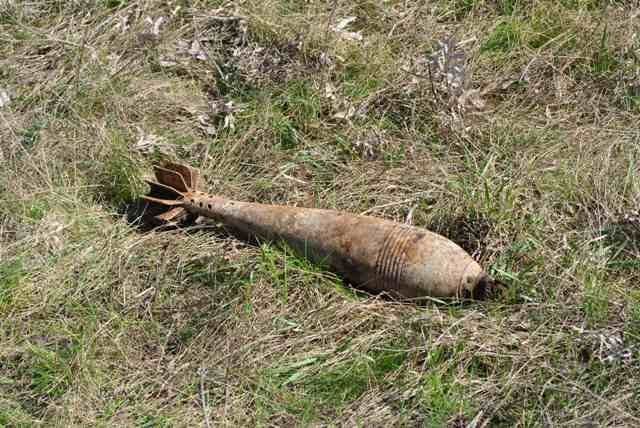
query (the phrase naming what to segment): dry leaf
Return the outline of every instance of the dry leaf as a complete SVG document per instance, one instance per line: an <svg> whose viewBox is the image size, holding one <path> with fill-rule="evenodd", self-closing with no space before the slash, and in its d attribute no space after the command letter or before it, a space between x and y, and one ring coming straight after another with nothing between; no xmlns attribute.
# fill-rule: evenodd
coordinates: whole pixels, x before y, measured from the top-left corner
<svg viewBox="0 0 640 428"><path fill-rule="evenodd" d="M362 41L363 37L360 31L356 32L348 31L347 32L346 27L358 18L354 16L350 16L342 19L336 25L331 28L343 38L343 39L350 40Z"/></svg>
<svg viewBox="0 0 640 428"><path fill-rule="evenodd" d="M162 56L159 60L159 65L162 67L168 68L170 67L174 67L178 65L178 64L175 60Z"/></svg>
<svg viewBox="0 0 640 428"><path fill-rule="evenodd" d="M346 17L341 20L333 27L335 31L341 31L345 29L350 23L354 22L357 18L358 17L352 16L348 17Z"/></svg>
<svg viewBox="0 0 640 428"><path fill-rule="evenodd" d="M319 64L330 69L331 69L335 66L335 62L331 56L325 52L321 52L319 59Z"/></svg>
<svg viewBox="0 0 640 428"><path fill-rule="evenodd" d="M11 100L8 91L2 88L0 88L0 108L2 108L8 106Z"/></svg>
<svg viewBox="0 0 640 428"><path fill-rule="evenodd" d="M210 135L214 135L218 132L217 131L216 127L212 124L210 122L211 119L209 115L205 113L204 113L197 116L198 121L200 124L200 128L205 134Z"/></svg>
<svg viewBox="0 0 640 428"><path fill-rule="evenodd" d="M325 97L331 100L335 100L337 99L336 94L336 89L334 85L329 82L328 81L325 85Z"/></svg>
<svg viewBox="0 0 640 428"><path fill-rule="evenodd" d="M222 129L235 129L235 117L234 113L242 111L242 107L234 105L233 101L216 100L209 102L210 111L197 116L199 127L206 135L213 135L217 134L217 129L216 124L222 123Z"/></svg>
<svg viewBox="0 0 640 428"><path fill-rule="evenodd" d="M160 34L160 28L165 21L167 19L163 16L161 16L155 19L155 22L151 17L147 17L144 21L152 27L150 33L158 38Z"/></svg>
<svg viewBox="0 0 640 428"><path fill-rule="evenodd" d="M50 213L39 222L35 234L37 240L45 245L52 254L56 254L60 252L64 246L64 230L71 224L65 224L64 219L56 214Z"/></svg>
<svg viewBox="0 0 640 428"><path fill-rule="evenodd" d="M379 132L373 131L365 134L354 143L354 147L359 154L364 158L370 160L378 158L383 149L387 144L383 134Z"/></svg>
<svg viewBox="0 0 640 428"><path fill-rule="evenodd" d="M146 155L156 153L167 155L173 155L174 153L173 147L167 143L159 136L145 133L142 129L138 127L139 138L132 148L135 151Z"/></svg>
<svg viewBox="0 0 640 428"><path fill-rule="evenodd" d="M195 39L197 40L193 40L188 51L189 54L195 59L204 61L208 59L208 55L207 54L203 49L203 47L199 40Z"/></svg>
<svg viewBox="0 0 640 428"><path fill-rule="evenodd" d="M600 334L599 338L600 340L600 344L598 356L601 362L612 363L620 361L623 362L629 362L633 356L633 351L631 347L626 347L621 334L617 333L618 334Z"/></svg>
<svg viewBox="0 0 640 428"><path fill-rule="evenodd" d="M461 96L464 89L466 76L464 52L460 49L458 44L452 36L437 42L438 48L427 60L432 81L438 86L441 91L446 92L450 98L456 98Z"/></svg>
<svg viewBox="0 0 640 428"><path fill-rule="evenodd" d="M351 118L355 115L356 111L356 109L354 106L350 106L346 109L341 111L334 114L332 117L336 119L343 119L347 120Z"/></svg>
<svg viewBox="0 0 640 428"><path fill-rule="evenodd" d="M122 15L118 16L118 22L114 25L114 29L116 30L120 30L120 34L124 34L129 30L130 26L129 22L130 14L125 14L127 15Z"/></svg>

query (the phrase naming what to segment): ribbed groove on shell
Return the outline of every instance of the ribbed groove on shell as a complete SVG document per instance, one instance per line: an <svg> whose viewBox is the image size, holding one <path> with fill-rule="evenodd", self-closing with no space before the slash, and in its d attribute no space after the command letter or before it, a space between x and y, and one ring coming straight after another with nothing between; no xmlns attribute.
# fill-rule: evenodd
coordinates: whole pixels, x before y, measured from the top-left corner
<svg viewBox="0 0 640 428"><path fill-rule="evenodd" d="M405 231L403 229L393 228L388 235L385 241L384 250L381 255L381 262L378 268L378 273L381 283L384 288L389 288L395 286L391 273L397 263L394 256L398 251L398 247L401 245L403 236Z"/></svg>
<svg viewBox="0 0 640 428"><path fill-rule="evenodd" d="M386 281L390 265L392 260L389 256L393 251L394 247L398 244L397 233L400 232L395 226L394 228L389 229L384 238L383 246L378 256L378 260L376 264L376 272L382 285L386 287Z"/></svg>
<svg viewBox="0 0 640 428"><path fill-rule="evenodd" d="M396 247L394 252L389 255L392 261L392 268L390 272L389 277L392 287L397 288L399 284L401 279L407 263L406 254L406 249L408 244L411 239L412 234L410 230L403 234L402 239Z"/></svg>
<svg viewBox="0 0 640 428"><path fill-rule="evenodd" d="M397 270L399 262L397 256L404 240L406 233L405 229L396 229L397 234L391 236L392 245L389 246L388 252L386 256L385 268L383 274L388 286L393 286L395 283L394 278L394 274Z"/></svg>
<svg viewBox="0 0 640 428"><path fill-rule="evenodd" d="M386 235L384 239L384 243L378 255L376 263L376 272L379 278L380 284L383 288L392 289L397 287L401 279L406 266L406 262L405 251L412 235L412 229L404 227L393 227Z"/></svg>
<svg viewBox="0 0 640 428"><path fill-rule="evenodd" d="M391 271L389 272L390 286L397 288L401 279L407 263L406 254L406 250L407 246L411 240L412 234L412 230L407 228L403 234L401 239L398 238L399 242L390 255L390 258L392 262L391 267Z"/></svg>
<svg viewBox="0 0 640 428"><path fill-rule="evenodd" d="M388 260L387 257L388 250L392 242L391 236L395 228L390 228L385 234L382 247L379 251L377 256L376 261L375 267L377 276L381 286L384 286L384 278L383 274L384 268L384 263Z"/></svg>

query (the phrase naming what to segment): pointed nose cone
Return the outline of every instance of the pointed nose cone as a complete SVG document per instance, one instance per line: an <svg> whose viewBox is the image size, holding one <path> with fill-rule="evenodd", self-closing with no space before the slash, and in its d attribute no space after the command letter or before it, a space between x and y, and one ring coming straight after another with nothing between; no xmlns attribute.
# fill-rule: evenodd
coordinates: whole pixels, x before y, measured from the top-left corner
<svg viewBox="0 0 640 428"><path fill-rule="evenodd" d="M482 284L486 274L478 263L465 251L455 243L439 235L426 231L419 231L416 236L421 238L415 240L414 244L408 247L405 253L406 265L402 271L403 285L402 294L413 297L429 296L449 298L474 296L476 288Z"/></svg>

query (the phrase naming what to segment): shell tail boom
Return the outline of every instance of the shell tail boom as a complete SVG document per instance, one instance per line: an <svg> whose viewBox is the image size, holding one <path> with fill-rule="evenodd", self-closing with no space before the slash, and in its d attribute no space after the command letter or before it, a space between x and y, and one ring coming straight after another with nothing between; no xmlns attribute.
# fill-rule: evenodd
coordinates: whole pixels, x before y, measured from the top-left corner
<svg viewBox="0 0 640 428"><path fill-rule="evenodd" d="M154 171L156 180L146 180L150 187L150 192L141 198L152 205L154 212L159 212L153 217L162 223L174 223L179 222L187 218L189 213L184 207L184 202L186 195L196 191L199 185L200 178L197 171L187 166L175 163L165 162L164 164L155 166Z"/></svg>

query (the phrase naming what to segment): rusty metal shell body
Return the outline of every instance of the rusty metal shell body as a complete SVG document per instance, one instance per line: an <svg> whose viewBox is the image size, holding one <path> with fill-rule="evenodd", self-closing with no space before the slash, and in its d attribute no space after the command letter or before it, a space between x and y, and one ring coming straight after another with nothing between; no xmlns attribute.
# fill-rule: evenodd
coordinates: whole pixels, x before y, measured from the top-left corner
<svg viewBox="0 0 640 428"><path fill-rule="evenodd" d="M369 216L360 216L332 210L301 208L234 201L219 197L196 192L185 195L185 207L187 211L200 215L213 218L244 233L268 240L282 240L303 256L328 265L351 282L372 291L385 291L398 297L413 298L424 296L443 297L457 297L473 294L474 290L486 275L480 266L460 247L448 239L423 229Z"/></svg>
<svg viewBox="0 0 640 428"><path fill-rule="evenodd" d="M151 191L144 199L164 209L156 218L162 222L181 221L193 214L213 218L243 234L267 240L282 240L303 256L329 266L355 285L373 291L384 291L401 298L436 297L473 297L484 296L484 290L488 283L488 277L479 264L459 246L444 237L421 228L406 225L383 219L332 210L304 208L235 201L198 191L199 177L197 171L187 166L169 163L155 168L156 181L150 181Z"/></svg>

